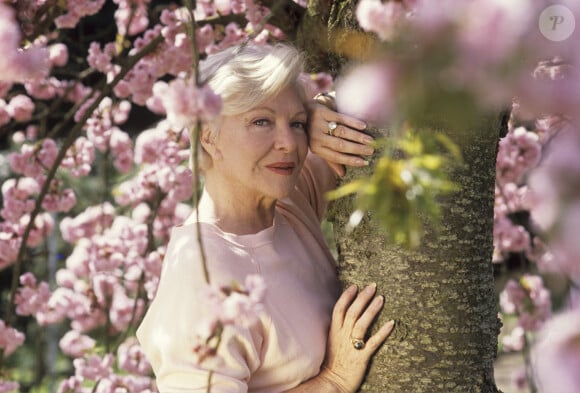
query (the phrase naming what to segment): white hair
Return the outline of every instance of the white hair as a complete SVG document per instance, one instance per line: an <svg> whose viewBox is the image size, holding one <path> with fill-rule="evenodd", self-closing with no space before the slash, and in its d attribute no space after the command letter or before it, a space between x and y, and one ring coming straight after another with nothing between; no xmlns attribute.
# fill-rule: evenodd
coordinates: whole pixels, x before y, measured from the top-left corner
<svg viewBox="0 0 580 393"><path fill-rule="evenodd" d="M205 60L201 61L199 66L200 80L210 86L215 93L221 96L222 106L220 117L240 114L257 107L280 93L288 87L294 87L302 100L306 101L304 88L300 82L300 77L304 67L304 60L302 54L295 48L287 44L263 45L252 43L248 43L228 48L218 53L209 55ZM211 164L211 159L201 146L198 152L201 170L207 169ZM203 127L208 127L211 138L215 138L215 134L219 128L220 118ZM189 136L193 146L193 133Z"/></svg>

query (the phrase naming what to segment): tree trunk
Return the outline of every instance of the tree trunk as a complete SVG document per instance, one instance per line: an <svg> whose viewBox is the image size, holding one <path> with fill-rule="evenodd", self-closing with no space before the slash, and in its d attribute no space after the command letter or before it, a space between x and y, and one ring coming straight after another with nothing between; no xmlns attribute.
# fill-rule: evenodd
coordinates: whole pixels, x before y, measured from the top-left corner
<svg viewBox="0 0 580 393"><path fill-rule="evenodd" d="M428 230L420 248L413 250L400 248L386 242L379 224L370 213L352 233L345 232L345 226L353 209L353 198L344 198L333 203L329 218L333 221L339 256L338 260L340 280L345 284L354 283L362 286L375 281L378 285L378 292L385 295L386 303L378 323L396 319L396 328L384 347L376 355L362 391L375 392L462 392L497 392L493 374L493 364L496 354L500 323L497 316L497 303L491 266L496 145L500 122L484 121L480 128L466 135L452 135L453 140L460 145L466 165L450 174L451 179L462 186L461 190L441 200L442 224L437 233ZM364 175L363 171L357 170L349 173L344 181Z"/></svg>
<svg viewBox="0 0 580 393"><path fill-rule="evenodd" d="M493 362L496 355L500 323L498 319L491 260L493 248L493 214L496 148L500 126L500 121L485 119L474 129L453 135L444 130L461 149L466 165L449 171L451 179L462 186L461 190L441 199L442 224L437 233L428 230L421 246L415 250L402 249L386 242L379 224L370 213L353 232L347 233L344 228L354 208L352 197L334 201L330 214L336 237L340 278L344 285L355 283L361 286L373 282L378 283L378 292L385 295L386 302L378 323L391 319L397 320L394 332L375 357L361 391L394 393L437 392L498 392L493 375ZM357 30L353 1L312 1L297 38L298 45L306 48L315 64L326 54L326 68L335 73L347 60L337 48L347 48L349 31ZM328 43L321 39L311 40L311 28L319 29L323 19L328 21ZM372 170L372 163L370 168L351 170L343 181L366 175ZM312 68L318 71L325 68L319 65ZM358 46L364 51L372 45Z"/></svg>

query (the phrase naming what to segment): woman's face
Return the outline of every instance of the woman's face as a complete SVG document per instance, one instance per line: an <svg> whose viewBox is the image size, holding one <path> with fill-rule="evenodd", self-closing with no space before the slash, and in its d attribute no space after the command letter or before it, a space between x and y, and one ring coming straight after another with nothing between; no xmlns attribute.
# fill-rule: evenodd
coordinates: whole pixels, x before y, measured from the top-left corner
<svg viewBox="0 0 580 393"><path fill-rule="evenodd" d="M279 199L288 195L295 185L307 153L308 147L306 128L307 122L307 111L294 88L288 87L276 97L247 112L238 115L224 116L214 142L215 150L212 159L213 170L211 176L219 176L221 187L228 187L238 201L244 197L246 202L270 201Z"/></svg>

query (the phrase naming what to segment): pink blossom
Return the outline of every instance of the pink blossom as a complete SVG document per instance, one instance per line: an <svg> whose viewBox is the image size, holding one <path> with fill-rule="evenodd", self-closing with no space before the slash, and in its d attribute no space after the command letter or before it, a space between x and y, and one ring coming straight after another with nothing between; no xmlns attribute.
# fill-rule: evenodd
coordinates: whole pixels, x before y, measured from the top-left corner
<svg viewBox="0 0 580 393"><path fill-rule="evenodd" d="M45 196L42 203L42 207L47 211L66 212L70 211L76 204L77 201L76 196L73 190L68 188L61 191L54 189Z"/></svg>
<svg viewBox="0 0 580 393"><path fill-rule="evenodd" d="M336 102L338 110L342 113L370 122L377 126L384 125L391 117L395 102L395 98L393 95L395 91L395 76L393 68L389 65L385 63L374 63L356 67L336 82Z"/></svg>
<svg viewBox="0 0 580 393"><path fill-rule="evenodd" d="M20 174L31 177L37 177L53 165L58 153L58 149L55 140L46 137L40 144L33 145L23 144L20 149L20 153L9 153L8 158L9 162L13 171Z"/></svg>
<svg viewBox="0 0 580 393"><path fill-rule="evenodd" d="M16 232L13 225L11 224L0 222L0 269L5 267L11 264L16 260L21 243L21 239L20 235Z"/></svg>
<svg viewBox="0 0 580 393"><path fill-rule="evenodd" d="M265 285L261 276L257 275L250 275L245 279L246 287L238 288L237 286L231 287L217 288L210 286L206 287L201 291L201 295L207 303L213 315L208 315L202 320L197 328L197 331L201 338L206 338L211 336L218 325L227 325L250 326L258 320L263 308L263 298L265 294Z"/></svg>
<svg viewBox="0 0 580 393"><path fill-rule="evenodd" d="M24 343L25 338L24 334L13 328L9 326L7 326L3 320L0 320L0 349L2 349L5 355L8 356L13 353L16 349Z"/></svg>
<svg viewBox="0 0 580 393"><path fill-rule="evenodd" d="M97 42L92 42L89 47L87 59L88 64L95 69L104 73L111 71L113 68L111 61L114 56L115 56L117 51L115 43L107 43L102 51L100 44Z"/></svg>
<svg viewBox="0 0 580 393"><path fill-rule="evenodd" d="M102 357L95 355L90 355L84 358L78 358L73 360L73 364L75 369L75 375L88 380L95 381L101 378L108 378L112 373L112 365L114 361L114 356L111 354L107 354Z"/></svg>
<svg viewBox="0 0 580 393"><path fill-rule="evenodd" d="M554 270L564 274L571 279L575 281L580 281L580 243L578 237L580 230L580 199L578 199L566 206L564 215L560 219L558 232L550 241L550 246L555 256L550 267Z"/></svg>
<svg viewBox="0 0 580 393"><path fill-rule="evenodd" d="M204 53L208 47L210 47L215 41L214 27L210 24L207 24L197 29L196 34L197 45L199 49L200 53Z"/></svg>
<svg viewBox="0 0 580 393"><path fill-rule="evenodd" d="M69 393L73 392L75 393L80 392L85 393L81 390L83 385L83 378L75 375L61 381L58 388L57 393Z"/></svg>
<svg viewBox="0 0 580 393"><path fill-rule="evenodd" d="M3 99L0 99L0 126L4 125L9 123L11 118L9 111L8 105L6 103Z"/></svg>
<svg viewBox="0 0 580 393"><path fill-rule="evenodd" d="M494 220L494 227L493 231L494 235L494 246L501 252L514 252L527 251L530 246L530 236L527 230L522 226L513 224L509 218L505 217L499 217Z"/></svg>
<svg viewBox="0 0 580 393"><path fill-rule="evenodd" d="M223 49L240 43L247 38L247 33L244 32L237 23L231 22L226 25L225 30L225 36L219 44L218 48Z"/></svg>
<svg viewBox="0 0 580 393"><path fill-rule="evenodd" d="M80 0L68 0L65 4L67 12L65 14L58 16L55 20L56 27L60 29L73 28L79 23L80 19L86 16L93 15L97 13L101 9L105 2L105 0L90 0L86 1Z"/></svg>
<svg viewBox="0 0 580 393"><path fill-rule="evenodd" d="M81 136L75 140L74 144L68 149L66 154L61 163L61 167L68 169L73 177L78 177L85 176L90 173L92 164L95 158L94 145L85 137Z"/></svg>
<svg viewBox="0 0 580 393"><path fill-rule="evenodd" d="M300 76L300 80L304 87L306 92L306 96L312 98L319 93L327 93L333 89L333 81L332 76L326 73L322 73L310 74L304 73Z"/></svg>
<svg viewBox="0 0 580 393"><path fill-rule="evenodd" d="M115 215L115 209L110 203L106 202L101 205L91 206L87 207L82 213L73 218L69 217L64 217L60 224L60 229L64 240L73 244L83 238L89 238L98 233L102 233L107 228L111 226Z"/></svg>
<svg viewBox="0 0 580 393"><path fill-rule="evenodd" d="M61 94L64 83L56 78L52 77L43 79L28 81L24 84L27 93L32 97L37 99L48 100L52 99L60 93Z"/></svg>
<svg viewBox="0 0 580 393"><path fill-rule="evenodd" d="M19 392L20 390L20 384L14 381L0 380L0 393L4 393Z"/></svg>
<svg viewBox="0 0 580 393"><path fill-rule="evenodd" d="M43 311L51 295L51 292L47 282L37 283L33 273L27 272L20 277L21 286L18 290L15 301L16 309L17 314L25 316L30 315L35 315L38 313Z"/></svg>
<svg viewBox="0 0 580 393"><path fill-rule="evenodd" d="M543 393L578 393L580 385L580 376L578 372L580 365L580 314L576 309L556 316L547 323L541 331L532 351L533 364L538 386Z"/></svg>
<svg viewBox="0 0 580 393"><path fill-rule="evenodd" d="M168 84L166 88L159 88L154 92L160 97L167 114L167 119L175 128L180 129L189 127L195 124L197 120L203 120L207 121L217 116L221 110L221 99L213 92L209 86L197 87L191 79L176 78Z"/></svg>
<svg viewBox="0 0 580 393"><path fill-rule="evenodd" d="M502 342L504 351L520 351L524 348L525 338L525 330L520 326L516 326L509 335L504 335L502 338Z"/></svg>
<svg viewBox="0 0 580 393"><path fill-rule="evenodd" d="M8 4L0 3L0 35L3 39L0 43L0 71L0 79L9 82L21 82L31 79L41 79L47 76L49 69L49 54L46 48L37 47L33 45L25 49L20 48L21 35L14 11Z"/></svg>
<svg viewBox="0 0 580 393"><path fill-rule="evenodd" d="M405 20L406 12L403 3L394 1L382 2L379 0L361 0L358 5L356 11L356 15L360 25L364 30L376 33L381 39L386 41L392 39L396 34L400 28L401 21Z"/></svg>
<svg viewBox="0 0 580 393"><path fill-rule="evenodd" d="M150 0L114 0L119 6L114 16L117 26L118 33L123 36L128 35L133 36L142 32L147 28L149 21L147 11L147 7Z"/></svg>
<svg viewBox="0 0 580 393"><path fill-rule="evenodd" d="M160 162L172 167L179 165L189 158L189 141L186 132L174 132L167 121L162 121L153 128L141 132L137 138L135 145L135 162L139 164Z"/></svg>
<svg viewBox="0 0 580 393"><path fill-rule="evenodd" d="M0 211L0 215L6 220L16 222L25 214L30 213L34 208L35 202L33 198L39 191L39 185L35 179L27 177L16 179L12 178L6 180L2 185L2 189L3 207Z"/></svg>
<svg viewBox="0 0 580 393"><path fill-rule="evenodd" d="M7 96L8 92L12 89L13 85L13 82L0 81L0 98L3 98Z"/></svg>
<svg viewBox="0 0 580 393"><path fill-rule="evenodd" d="M551 315L551 300L549 291L544 287L542 277L533 275L527 274L520 278L519 283L514 280L509 280L500 295L500 305L504 313L510 314L515 313L518 317L518 324L524 329L528 331L536 331L542 327L545 322Z"/></svg>
<svg viewBox="0 0 580 393"><path fill-rule="evenodd" d="M118 364L119 368L124 370L132 374L145 375L145 376L149 374L151 370L151 366L147 360L145 355L135 338L130 338L119 346L117 354Z"/></svg>
<svg viewBox="0 0 580 393"><path fill-rule="evenodd" d="M124 132L117 128L111 129L110 148L114 159L113 163L116 169L121 173L127 173L133 168L133 157L132 142L127 133Z"/></svg>
<svg viewBox="0 0 580 393"><path fill-rule="evenodd" d="M49 51L50 55L50 60L52 65L62 67L66 65L68 61L68 48L65 44L61 43L57 43L49 46Z"/></svg>
<svg viewBox="0 0 580 393"><path fill-rule="evenodd" d="M24 122L30 120L34 111L35 106L33 102L29 97L25 95L20 94L13 97L8 105L8 109L10 114L16 121L20 122Z"/></svg>
<svg viewBox="0 0 580 393"><path fill-rule="evenodd" d="M518 183L523 175L538 164L541 154L541 147L538 136L535 132L527 131L523 126L509 131L505 137L500 140L499 145L496 166L497 178L500 183L513 182Z"/></svg>
<svg viewBox="0 0 580 393"><path fill-rule="evenodd" d="M76 358L81 357L90 350L95 347L96 341L90 337L82 334L74 330L70 330L66 333L65 333L59 342L59 346L62 351L67 355Z"/></svg>

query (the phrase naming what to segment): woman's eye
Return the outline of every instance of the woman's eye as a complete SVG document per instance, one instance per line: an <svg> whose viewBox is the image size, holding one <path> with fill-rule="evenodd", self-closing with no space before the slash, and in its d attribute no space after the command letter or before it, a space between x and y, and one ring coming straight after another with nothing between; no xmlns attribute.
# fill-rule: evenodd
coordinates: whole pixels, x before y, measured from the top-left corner
<svg viewBox="0 0 580 393"><path fill-rule="evenodd" d="M254 125L261 127L269 125L269 120L267 119L258 119L253 122Z"/></svg>
<svg viewBox="0 0 580 393"><path fill-rule="evenodd" d="M307 126L306 122L296 121L298 122L295 122L291 123L292 128L298 129L302 131L306 131L307 127Z"/></svg>

